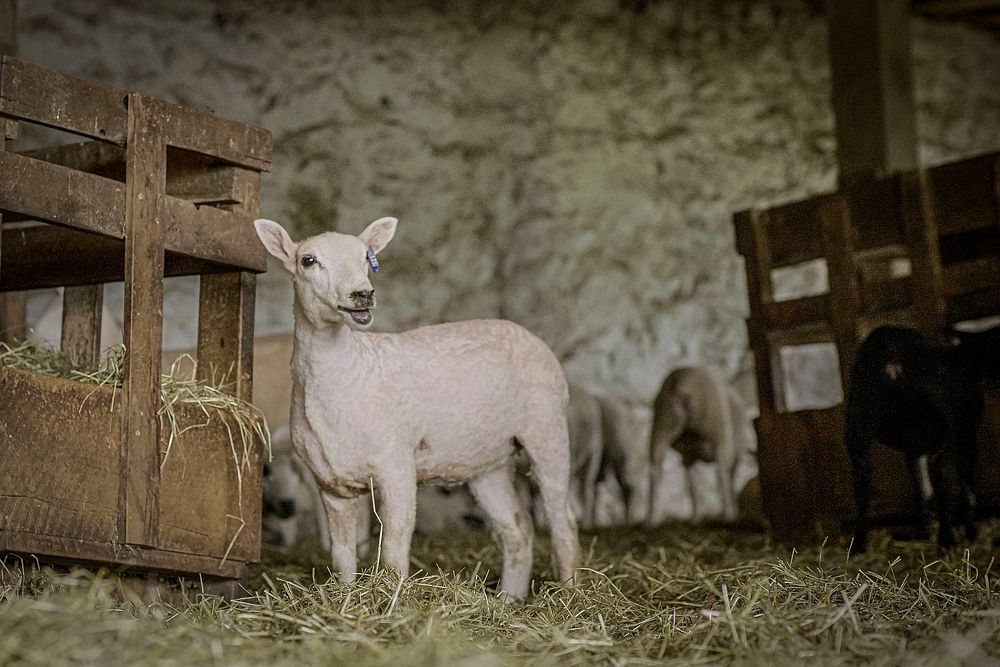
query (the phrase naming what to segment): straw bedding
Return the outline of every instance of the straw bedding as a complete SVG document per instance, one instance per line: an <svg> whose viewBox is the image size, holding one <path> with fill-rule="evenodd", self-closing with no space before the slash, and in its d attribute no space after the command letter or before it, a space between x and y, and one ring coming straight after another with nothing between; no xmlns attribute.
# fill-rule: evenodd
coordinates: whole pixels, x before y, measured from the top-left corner
<svg viewBox="0 0 1000 667"><path fill-rule="evenodd" d="M711 525L671 524L655 530L608 531L583 536L584 566L575 589L552 583L551 555L546 537L537 539L534 593L524 605L506 605L494 597L501 557L499 541L483 533L415 538L412 554L414 574L404 582L372 565L354 586L330 576L327 557L319 550L265 550L263 564L254 568L241 598L230 601L193 592L174 604L142 601L109 574L78 570L56 573L9 556L0 565L0 664L269 665L336 664L367 665L732 664L767 665L833 664L988 665L1000 658L1000 592L994 546L1000 539L1000 519L984 521L978 542L943 553L931 542L893 542L884 534L874 533L868 554L849 557L850 542L838 537L798 549L772 543L763 533ZM96 383L114 385L121 365L113 356L101 371L79 369L37 350L0 350L0 362ZM165 380L164 405L180 400L227 401L215 393ZM220 409L243 411L244 407L225 402ZM251 415L246 428L260 428Z"/></svg>
<svg viewBox="0 0 1000 667"><path fill-rule="evenodd" d="M831 664L984 665L1000 654L1000 591L991 540L1000 535L1000 521L989 520L975 545L941 553L932 542L894 542L876 532L868 555L848 557L849 541L839 538L799 550L774 544L763 534L714 526L669 525L654 531L604 532L583 537L587 546L580 584L574 589L550 583L548 540L537 540L534 595L523 605L505 605L494 597L500 553L499 542L480 532L463 538L416 538L412 563L421 569L400 585L390 572L370 570L350 587L329 576L326 559L319 551L268 550L246 585L246 596L229 602L195 594L178 604L148 604L118 592L113 578L81 573L53 575L8 559L0 600L0 664L335 664L349 661L352 665L635 664Z"/></svg>

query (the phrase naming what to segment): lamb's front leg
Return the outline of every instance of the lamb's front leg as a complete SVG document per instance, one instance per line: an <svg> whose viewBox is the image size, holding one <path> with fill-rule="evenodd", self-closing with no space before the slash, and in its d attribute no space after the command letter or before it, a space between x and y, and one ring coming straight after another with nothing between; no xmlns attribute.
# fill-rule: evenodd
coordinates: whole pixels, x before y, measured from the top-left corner
<svg viewBox="0 0 1000 667"><path fill-rule="evenodd" d="M325 492L321 492L322 501L326 510L329 528L330 540L330 551L333 565L340 573L344 581L350 583L354 581L358 570L357 563L357 508L358 502L356 498L344 498Z"/></svg>
<svg viewBox="0 0 1000 667"><path fill-rule="evenodd" d="M378 508L378 516L382 523L383 541L381 556L382 563L393 569L403 578L408 577L410 545L415 526L416 508L416 473L413 461L398 460L391 462L394 467L378 472L375 477L375 484L379 487L381 504Z"/></svg>

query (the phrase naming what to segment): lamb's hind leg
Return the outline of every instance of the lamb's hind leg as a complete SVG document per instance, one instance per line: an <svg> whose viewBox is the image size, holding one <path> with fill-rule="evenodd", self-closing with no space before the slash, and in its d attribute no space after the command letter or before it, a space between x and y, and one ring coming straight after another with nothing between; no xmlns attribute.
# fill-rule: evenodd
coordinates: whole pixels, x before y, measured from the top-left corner
<svg viewBox="0 0 1000 667"><path fill-rule="evenodd" d="M539 424L518 438L531 459L536 480L549 521L553 549L559 572L560 581L571 584L580 561L580 552L576 523L569 500L570 457L568 432L565 419L556 418Z"/></svg>
<svg viewBox="0 0 1000 667"><path fill-rule="evenodd" d="M382 563L393 569L404 579L409 575L409 553L416 520L416 475L414 462L410 459L396 462L397 466L389 470L384 470L377 474L375 481L379 488L381 505L378 509L379 516L382 522L383 536Z"/></svg>
<svg viewBox="0 0 1000 667"><path fill-rule="evenodd" d="M500 587L507 601L521 600L528 595L532 562L533 525L530 516L524 507L513 481L513 464L509 463L469 481L469 489L481 507L489 516L503 543L503 569Z"/></svg>
<svg viewBox="0 0 1000 667"><path fill-rule="evenodd" d="M341 575L344 581L349 583L355 580L357 572L356 527L357 498L344 498L324 492L320 493L326 511L329 528L330 541L329 546L333 565Z"/></svg>

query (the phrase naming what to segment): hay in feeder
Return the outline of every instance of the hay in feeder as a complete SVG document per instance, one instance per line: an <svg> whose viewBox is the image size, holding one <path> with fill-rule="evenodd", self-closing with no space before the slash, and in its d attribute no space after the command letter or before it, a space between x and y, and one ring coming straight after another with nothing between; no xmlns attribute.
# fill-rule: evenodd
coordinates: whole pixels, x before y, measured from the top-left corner
<svg viewBox="0 0 1000 667"><path fill-rule="evenodd" d="M186 432L209 425L213 414L219 417L226 430L237 481L238 502L240 527L233 536L220 563L221 568L245 526L243 502L243 487L244 473L250 465L253 443L256 437L263 443L269 460L271 453L270 433L264 415L253 405L227 392L225 374L217 381L206 383L194 378L195 361L188 355L181 355L161 377L160 392L161 401L158 413L161 428L167 435L166 447L161 460L161 469L166 463L174 445ZM109 388L116 393L122 384L126 348L120 344L103 352L101 363L95 366L79 365L60 352L28 341L15 346L0 342L0 365ZM176 408L180 403L195 406L204 414L204 421L185 424L179 423ZM190 371L181 372L183 366L190 366Z"/></svg>
<svg viewBox="0 0 1000 667"><path fill-rule="evenodd" d="M77 572L66 577L32 573L19 565L9 566L8 584L0 590L0 663L256 664L447 665L651 665L655 664L844 665L986 665L1000 653L1000 593L991 541L1000 534L1000 521L990 520L975 544L941 553L932 542L901 543L873 533L870 553L848 558L849 540L839 539L797 550L775 545L764 534L678 524L647 532L634 530L584 535L585 565L576 589L551 583L549 540L537 540L534 594L524 605L505 605L494 594L501 554L499 542L483 534L415 539L412 563L421 569L401 584L391 573L368 571L352 586L329 576L326 555L271 549L248 583L246 596L231 602L196 595L177 605L143 604L133 597L114 594L114 581Z"/></svg>
<svg viewBox="0 0 1000 667"><path fill-rule="evenodd" d="M225 421L238 471L248 463L254 435L264 443L270 459L270 436L265 417L255 406L226 392L226 377L208 384L194 379L192 373L179 371L184 363L193 366L195 362L189 355L181 355L161 378L161 406L159 412L161 427L168 428L168 439L164 462L174 442L189 430L207 425L212 409L231 419ZM76 363L59 351L46 348L32 341L27 341L14 346L0 342L0 365L105 387L121 388L126 348L120 345L109 348L102 354L102 362L94 367ZM204 414L206 422L182 425L178 422L175 407L179 403L197 406ZM240 446L238 451L235 438L229 425L230 421L236 426Z"/></svg>

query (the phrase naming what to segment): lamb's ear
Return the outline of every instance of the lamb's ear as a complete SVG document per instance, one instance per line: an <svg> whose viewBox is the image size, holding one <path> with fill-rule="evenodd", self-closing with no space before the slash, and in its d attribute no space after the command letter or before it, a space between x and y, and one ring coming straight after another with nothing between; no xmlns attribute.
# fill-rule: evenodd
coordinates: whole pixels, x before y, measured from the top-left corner
<svg viewBox="0 0 1000 667"><path fill-rule="evenodd" d="M256 219L254 225L259 238L268 252L280 260L287 270L293 272L295 267L297 246L292 240L284 228L278 223L268 219Z"/></svg>
<svg viewBox="0 0 1000 667"><path fill-rule="evenodd" d="M397 226L398 220L393 217L383 217L371 223L358 237L369 247L376 253L380 252L390 241L393 237Z"/></svg>

